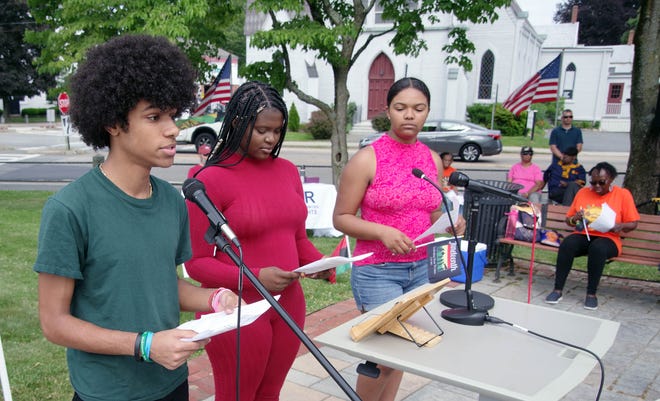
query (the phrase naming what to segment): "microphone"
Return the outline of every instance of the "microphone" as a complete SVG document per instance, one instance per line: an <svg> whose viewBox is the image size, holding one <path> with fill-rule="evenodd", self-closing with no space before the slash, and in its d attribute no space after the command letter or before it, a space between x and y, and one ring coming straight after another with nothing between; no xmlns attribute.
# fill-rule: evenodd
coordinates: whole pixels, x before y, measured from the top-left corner
<svg viewBox="0 0 660 401"><path fill-rule="evenodd" d="M219 228L226 238L232 242L236 247L240 247L240 244L236 236L229 226L225 217L215 206L208 197L206 193L204 184L196 178L189 178L184 181L182 188L183 193L186 199L195 203L206 215L214 228Z"/></svg>
<svg viewBox="0 0 660 401"><path fill-rule="evenodd" d="M512 199L518 202L524 203L528 203L528 199L516 194L476 181L471 180L466 174L457 171L452 173L449 178L449 183L455 186L463 187L474 192L487 193L506 198Z"/></svg>

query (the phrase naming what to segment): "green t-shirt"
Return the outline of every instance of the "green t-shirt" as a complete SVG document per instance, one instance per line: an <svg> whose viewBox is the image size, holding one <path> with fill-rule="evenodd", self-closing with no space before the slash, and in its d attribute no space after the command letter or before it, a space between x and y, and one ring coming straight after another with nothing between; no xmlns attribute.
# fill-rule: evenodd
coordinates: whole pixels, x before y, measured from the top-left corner
<svg viewBox="0 0 660 401"><path fill-rule="evenodd" d="M33 270L76 279L71 305L71 315L105 328L133 332L151 331L155 332L176 327L179 323L179 305L176 266L191 258L188 218L184 200L178 191L167 182L151 176L153 192L149 199L136 199L127 195L113 184L96 168L59 191L46 202L42 214L37 257ZM185 365L171 371L155 363L138 362L131 356L121 356L93 354L74 349L67 349L67 360L72 384L76 392L86 401L127 400L152 400L164 397L187 379L188 371Z"/></svg>

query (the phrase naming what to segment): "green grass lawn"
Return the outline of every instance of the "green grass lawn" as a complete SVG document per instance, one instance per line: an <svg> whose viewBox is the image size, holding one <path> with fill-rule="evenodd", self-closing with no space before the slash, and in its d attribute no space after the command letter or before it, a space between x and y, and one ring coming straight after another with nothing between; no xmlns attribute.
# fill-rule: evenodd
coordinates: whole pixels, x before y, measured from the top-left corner
<svg viewBox="0 0 660 401"><path fill-rule="evenodd" d="M41 209L51 192L41 191L0 191L0 229L3 234L0 244L0 307L2 314L0 321L0 332L12 391L13 399L19 401L48 400L70 400L72 396L66 365L64 348L50 343L44 339L40 329L37 310L37 274L32 271L32 266L36 257L37 239ZM351 297L350 286L347 273L338 276L338 284L331 284L324 280L303 279L302 283L307 295L308 313ZM340 240L339 238L310 238L323 253L330 254ZM193 318L193 313L185 313L181 315L184 321Z"/></svg>
<svg viewBox="0 0 660 401"><path fill-rule="evenodd" d="M72 392L68 379L64 349L50 343L43 338L39 325L37 310L37 274L31 270L36 256L37 238L41 208L51 192L41 191L0 191L0 229L3 233L3 239L0 243L0 309L2 313L0 329L14 399L18 401L47 400L71 400ZM337 276L337 284L331 284L324 280L303 279L302 284L307 298L307 312L310 313L351 297L351 292L348 273ZM612 263L606 266L605 274L639 279L660 281L660 275L655 267ZM309 237L324 254L329 255L339 242L340 238ZM537 259L553 265L555 254L538 251ZM520 258L529 258L529 248L516 248L513 255ZM576 260L576 268L584 268L584 258ZM192 318L192 313L186 313L181 315L184 321Z"/></svg>

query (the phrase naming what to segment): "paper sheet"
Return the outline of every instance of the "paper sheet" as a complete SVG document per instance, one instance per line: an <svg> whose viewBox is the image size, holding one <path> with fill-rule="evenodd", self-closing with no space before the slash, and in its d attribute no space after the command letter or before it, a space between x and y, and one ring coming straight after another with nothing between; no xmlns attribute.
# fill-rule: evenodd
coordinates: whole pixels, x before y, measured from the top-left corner
<svg viewBox="0 0 660 401"><path fill-rule="evenodd" d="M294 270L294 272L309 274L315 273L345 264L365 259L373 254L373 252L363 254L350 257L345 257L339 256L324 258L300 267Z"/></svg>
<svg viewBox="0 0 660 401"><path fill-rule="evenodd" d="M196 341L211 337L231 330L236 329L238 315L236 309L233 313L228 315L223 312L208 314L204 315L199 319L186 322L178 326L179 329L192 330L198 333L194 337L181 339L184 341ZM254 303L242 306L241 311L241 327L251 324L254 321L271 307L270 303L265 299ZM279 294L274 299L279 299Z"/></svg>
<svg viewBox="0 0 660 401"><path fill-rule="evenodd" d="M455 207L450 213L443 213L441 217L428 229L423 233L413 240L414 243L421 239L432 234L444 234L450 226L449 215L451 215L452 222L456 223L459 215L459 207Z"/></svg>
<svg viewBox="0 0 660 401"><path fill-rule="evenodd" d="M607 203L603 203L601 211L599 217L588 226L589 229L605 233L609 231L614 227L616 220L616 213L611 209Z"/></svg>

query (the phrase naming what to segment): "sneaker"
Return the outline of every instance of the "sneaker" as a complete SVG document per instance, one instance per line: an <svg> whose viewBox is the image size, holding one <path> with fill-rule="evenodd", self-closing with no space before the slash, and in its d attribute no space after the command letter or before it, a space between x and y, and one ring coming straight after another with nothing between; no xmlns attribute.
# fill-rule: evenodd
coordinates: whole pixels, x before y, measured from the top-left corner
<svg viewBox="0 0 660 401"><path fill-rule="evenodd" d="M562 298L562 293L557 291L553 291L546 297L545 302L549 304L557 304Z"/></svg>
<svg viewBox="0 0 660 401"><path fill-rule="evenodd" d="M598 308L598 300L596 296L586 296L584 304L584 308L588 310L597 310Z"/></svg>

